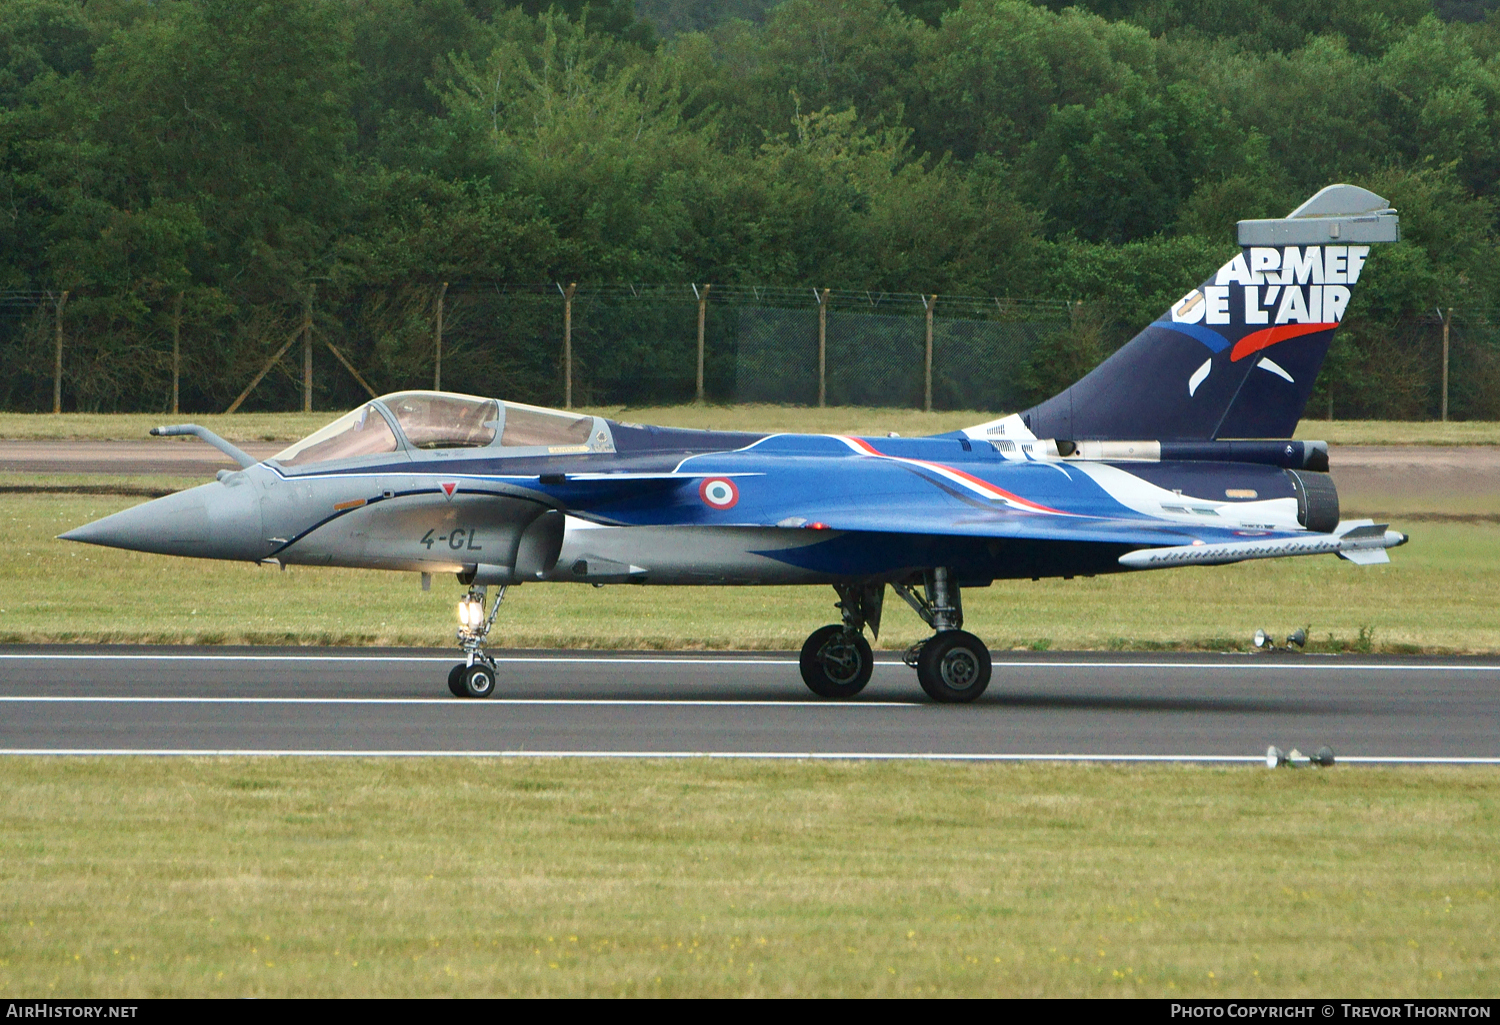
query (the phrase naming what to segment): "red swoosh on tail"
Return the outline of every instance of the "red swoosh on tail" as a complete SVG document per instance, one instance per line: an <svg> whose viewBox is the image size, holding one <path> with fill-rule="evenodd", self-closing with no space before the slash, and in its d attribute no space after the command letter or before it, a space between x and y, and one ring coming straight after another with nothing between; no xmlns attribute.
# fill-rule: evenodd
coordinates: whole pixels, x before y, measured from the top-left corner
<svg viewBox="0 0 1500 1025"><path fill-rule="evenodd" d="M1250 355L1286 340L1314 333L1336 329L1338 323L1312 323L1310 324L1284 324L1254 332L1240 339L1234 346L1231 353L1231 361L1238 361Z"/></svg>

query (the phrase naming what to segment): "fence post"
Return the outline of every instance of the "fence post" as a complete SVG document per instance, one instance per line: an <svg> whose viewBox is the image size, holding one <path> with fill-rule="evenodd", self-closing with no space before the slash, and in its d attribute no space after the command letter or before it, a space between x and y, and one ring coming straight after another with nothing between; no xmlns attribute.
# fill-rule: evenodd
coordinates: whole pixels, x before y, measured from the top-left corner
<svg viewBox="0 0 1500 1025"><path fill-rule="evenodd" d="M312 304L316 287L314 283L310 288L305 300L302 328L303 344L303 395L302 412L307 413L312 412Z"/></svg>
<svg viewBox="0 0 1500 1025"><path fill-rule="evenodd" d="M933 323L934 308L938 297L936 293L931 295L923 295L922 299L925 310L925 345L924 368L924 411L932 412Z"/></svg>
<svg viewBox="0 0 1500 1025"><path fill-rule="evenodd" d="M818 303L818 407L823 409L826 405L826 325L827 303L831 290L826 288L814 293Z"/></svg>
<svg viewBox="0 0 1500 1025"><path fill-rule="evenodd" d="M247 386L225 411L226 415L235 413L240 406L248 397L259 383L281 359L294 343L301 332L300 328L291 333L283 344Z"/></svg>
<svg viewBox="0 0 1500 1025"><path fill-rule="evenodd" d="M711 284L705 284L700 291L696 285L692 287L698 300L697 344L696 383L695 401L699 404L705 403L705 341L706 307Z"/></svg>
<svg viewBox="0 0 1500 1025"><path fill-rule="evenodd" d="M1442 321L1442 380L1441 403L1441 422L1447 422L1448 418L1449 383L1450 327L1454 308L1450 307Z"/></svg>
<svg viewBox="0 0 1500 1025"><path fill-rule="evenodd" d="M437 299L436 308L435 339L435 363L433 391L441 391L442 336L443 336L444 301L449 282L442 283Z"/></svg>
<svg viewBox="0 0 1500 1025"><path fill-rule="evenodd" d="M61 389L63 334L62 319L63 310L70 292L64 289L56 305L55 312L55 351L53 401L53 414L61 414Z"/></svg>
<svg viewBox="0 0 1500 1025"><path fill-rule="evenodd" d="M335 357L351 374L360 385L365 389L372 399L379 397L375 391L345 356L330 342L325 342L325 346Z"/></svg>
<svg viewBox="0 0 1500 1025"><path fill-rule="evenodd" d="M566 409L572 409L573 379L573 364L571 339L572 327L572 303L578 282L572 282L565 290L559 285L565 301L564 318L564 350L565 400L564 405Z"/></svg>
<svg viewBox="0 0 1500 1025"><path fill-rule="evenodd" d="M173 374L172 411L174 415L180 412L180 331L181 321L182 293L178 292L174 299L172 318L172 335L173 345L172 368Z"/></svg>

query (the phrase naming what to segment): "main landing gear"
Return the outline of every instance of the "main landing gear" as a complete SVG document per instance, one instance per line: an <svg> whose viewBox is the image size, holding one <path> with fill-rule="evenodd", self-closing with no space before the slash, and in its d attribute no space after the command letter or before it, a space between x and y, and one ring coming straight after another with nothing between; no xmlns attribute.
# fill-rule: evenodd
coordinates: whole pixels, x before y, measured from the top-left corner
<svg viewBox="0 0 1500 1025"><path fill-rule="evenodd" d="M813 632L803 646L800 657L800 668L805 683L818 696L828 698L847 698L858 694L869 681L873 668L873 653L862 632L867 623L877 638L884 591L882 585L834 585L840 597L838 604L844 622L823 627Z"/></svg>
<svg viewBox="0 0 1500 1025"><path fill-rule="evenodd" d="M904 662L916 669L919 684L934 701L945 703L967 703L979 698L989 684L992 667L989 649L979 638L961 629L963 621L960 592L947 567L938 567L924 574L920 593L908 584L891 584L892 588L936 633L907 651ZM835 585L844 622L820 628L809 637L801 652L800 667L804 681L816 695L831 698L847 698L859 693L870 680L873 664L871 649L862 632L867 624L878 638L884 584Z"/></svg>
<svg viewBox="0 0 1500 1025"><path fill-rule="evenodd" d="M485 585L472 585L464 599L459 602L459 626L457 638L465 654L465 661L453 667L448 676L449 689L458 698L485 698L492 695L496 687L497 677L495 660L483 651L483 643L493 625L506 591L505 585L498 588L493 605L485 615L486 589Z"/></svg>

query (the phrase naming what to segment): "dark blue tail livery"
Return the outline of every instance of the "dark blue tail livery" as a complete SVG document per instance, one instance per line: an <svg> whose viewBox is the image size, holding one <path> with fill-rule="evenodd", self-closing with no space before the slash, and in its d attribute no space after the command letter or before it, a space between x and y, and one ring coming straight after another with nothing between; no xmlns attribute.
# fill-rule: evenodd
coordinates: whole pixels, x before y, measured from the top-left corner
<svg viewBox="0 0 1500 1025"><path fill-rule="evenodd" d="M1363 269L1371 244L1399 239L1397 218L1384 199L1352 185L1327 187L1283 220L1239 222L1241 252L1085 377L1060 394L1020 414L1030 433L1039 438L1119 440L1148 439L1290 438L1301 417L1317 375Z"/></svg>

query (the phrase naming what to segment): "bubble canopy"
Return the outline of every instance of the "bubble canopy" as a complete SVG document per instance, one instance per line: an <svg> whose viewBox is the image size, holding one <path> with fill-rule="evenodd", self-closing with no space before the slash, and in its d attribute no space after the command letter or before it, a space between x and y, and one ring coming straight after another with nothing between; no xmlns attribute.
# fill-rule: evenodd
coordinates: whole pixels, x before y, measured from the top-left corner
<svg viewBox="0 0 1500 1025"><path fill-rule="evenodd" d="M449 393L419 391L398 393L382 397L379 402L394 414L401 432L412 447L418 449L467 448L487 446L494 441L500 420L497 401Z"/></svg>
<svg viewBox="0 0 1500 1025"><path fill-rule="evenodd" d="M272 457L274 461L285 467L296 467L362 456L395 452L398 447L397 440L388 423L372 402L350 412Z"/></svg>
<svg viewBox="0 0 1500 1025"><path fill-rule="evenodd" d="M498 446L504 449L536 449L585 451L596 423L593 417L467 395L427 391L409 391L383 396L355 409L271 458L283 467L298 467L409 450L471 449Z"/></svg>

